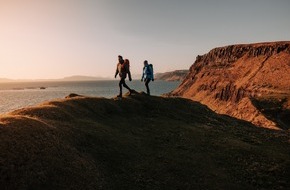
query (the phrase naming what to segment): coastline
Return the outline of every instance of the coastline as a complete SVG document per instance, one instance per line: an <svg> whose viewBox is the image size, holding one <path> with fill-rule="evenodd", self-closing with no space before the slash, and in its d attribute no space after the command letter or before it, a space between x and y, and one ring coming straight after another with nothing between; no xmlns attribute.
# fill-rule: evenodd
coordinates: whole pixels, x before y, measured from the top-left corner
<svg viewBox="0 0 290 190"><path fill-rule="evenodd" d="M81 81L71 82L73 81L65 82L31 82L19 83L0 83L0 113L6 113L11 111L29 106L33 106L41 103L47 101L51 101L55 99L60 99L71 93L81 94L85 96L97 97L101 97L112 98L118 94L118 81L116 78L115 80L101 81ZM160 95L168 92L176 88L179 84L179 82L155 81L151 84L152 88L152 95ZM145 85L138 80L134 80L128 83L131 87L139 91L145 90ZM40 89L40 87L45 87L45 89ZM17 89L19 90L12 90Z"/></svg>

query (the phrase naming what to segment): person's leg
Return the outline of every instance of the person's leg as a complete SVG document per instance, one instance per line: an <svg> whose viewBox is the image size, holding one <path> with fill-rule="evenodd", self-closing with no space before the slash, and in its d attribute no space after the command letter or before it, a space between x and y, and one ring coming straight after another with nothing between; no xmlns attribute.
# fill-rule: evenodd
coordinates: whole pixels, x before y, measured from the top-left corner
<svg viewBox="0 0 290 190"><path fill-rule="evenodd" d="M149 86L150 79L145 79L145 85L147 90L147 94L150 95L150 91Z"/></svg>
<svg viewBox="0 0 290 190"><path fill-rule="evenodd" d="M119 87L120 91L118 97L121 97L122 95L122 89L123 79L121 78L119 82Z"/></svg>
<svg viewBox="0 0 290 190"><path fill-rule="evenodd" d="M127 85L125 82L125 79L123 79L123 86L127 89L129 90L130 96L131 94L131 90Z"/></svg>

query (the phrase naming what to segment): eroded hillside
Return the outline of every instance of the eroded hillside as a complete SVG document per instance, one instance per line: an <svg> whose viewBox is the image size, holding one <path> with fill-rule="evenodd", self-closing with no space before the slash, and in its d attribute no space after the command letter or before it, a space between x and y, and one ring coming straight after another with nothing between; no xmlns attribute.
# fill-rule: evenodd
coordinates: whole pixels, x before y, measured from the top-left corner
<svg viewBox="0 0 290 190"><path fill-rule="evenodd" d="M170 95L186 97L200 102L208 106L213 110L219 113L226 114L241 119L249 121L258 126L275 129L282 128L286 129L290 127L289 120L280 119L285 118L285 114L290 117L289 113L290 107L285 104L277 113L275 117L269 117L260 109L262 102L258 103L261 99L265 100L269 97L278 102L288 102L290 95L290 42L274 42L270 43L261 43L255 44L233 45L224 47L216 48L204 55L197 57L195 63L191 66L190 71L183 83L175 90Z"/></svg>

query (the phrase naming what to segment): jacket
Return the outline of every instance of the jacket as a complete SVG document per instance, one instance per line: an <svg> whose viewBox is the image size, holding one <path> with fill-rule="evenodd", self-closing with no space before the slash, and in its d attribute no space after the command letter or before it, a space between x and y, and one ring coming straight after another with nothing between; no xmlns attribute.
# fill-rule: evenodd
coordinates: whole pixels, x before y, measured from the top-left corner
<svg viewBox="0 0 290 190"><path fill-rule="evenodd" d="M142 80L145 79L149 79L154 80L153 68L152 65L149 64L149 65L144 66L143 69Z"/></svg>
<svg viewBox="0 0 290 190"><path fill-rule="evenodd" d="M121 78L125 79L127 76L128 73L129 79L131 79L131 75L130 71L129 64L125 63L121 64L122 63L118 63L117 66L115 75L115 77L118 73L120 77Z"/></svg>

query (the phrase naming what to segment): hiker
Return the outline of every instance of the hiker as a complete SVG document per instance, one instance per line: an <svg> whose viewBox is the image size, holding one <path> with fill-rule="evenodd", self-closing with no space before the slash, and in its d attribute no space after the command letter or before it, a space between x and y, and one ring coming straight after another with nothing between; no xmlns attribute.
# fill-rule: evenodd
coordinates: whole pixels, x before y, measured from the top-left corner
<svg viewBox="0 0 290 190"><path fill-rule="evenodd" d="M144 62L143 72L141 80L142 81L144 80L147 91L147 94L150 95L149 83L151 80L154 81L153 66L152 64L148 64L148 62L146 59Z"/></svg>
<svg viewBox="0 0 290 190"><path fill-rule="evenodd" d="M120 77L119 88L120 88L120 92L118 96L116 97L122 97L122 85L127 89L129 90L129 95L131 95L132 90L129 88L125 82L127 75L128 73L129 81L132 81L129 65L129 60L127 59L123 60L123 58L120 54L118 57L119 62L118 62L116 71L115 75L115 79L118 73Z"/></svg>

